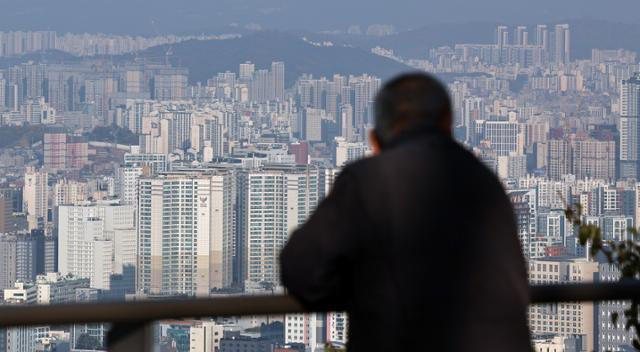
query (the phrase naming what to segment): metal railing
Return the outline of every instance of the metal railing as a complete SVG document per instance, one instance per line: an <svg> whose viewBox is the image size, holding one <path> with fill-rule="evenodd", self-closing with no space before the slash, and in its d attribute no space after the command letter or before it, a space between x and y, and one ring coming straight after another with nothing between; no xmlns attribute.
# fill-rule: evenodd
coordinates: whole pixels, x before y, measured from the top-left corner
<svg viewBox="0 0 640 352"><path fill-rule="evenodd" d="M108 349L113 352L126 351L151 351L152 342L152 332L149 326L153 321L173 319L254 315L282 315L288 313L300 313L308 311L291 296L232 296L227 297L200 299L183 299L122 302L66 304L58 305L15 305L0 306L0 327L101 322L108 322L114 324ZM535 285L530 287L531 304L539 304L559 302L630 300L640 297L640 281L633 280L624 282L567 284L559 285Z"/></svg>

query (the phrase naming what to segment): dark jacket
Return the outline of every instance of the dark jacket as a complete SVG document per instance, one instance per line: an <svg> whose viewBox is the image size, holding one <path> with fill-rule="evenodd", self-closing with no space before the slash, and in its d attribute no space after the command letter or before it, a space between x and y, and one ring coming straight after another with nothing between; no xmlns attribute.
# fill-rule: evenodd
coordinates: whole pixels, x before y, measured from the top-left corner
<svg viewBox="0 0 640 352"><path fill-rule="evenodd" d="M525 313L529 302L525 265L518 238L512 207L498 179L468 151L447 136L437 131L428 129L406 134L396 140L379 155L351 164L342 171L329 195L319 206L308 222L293 234L281 255L282 280L289 292L312 310L346 310L349 314L349 351L532 351Z"/></svg>

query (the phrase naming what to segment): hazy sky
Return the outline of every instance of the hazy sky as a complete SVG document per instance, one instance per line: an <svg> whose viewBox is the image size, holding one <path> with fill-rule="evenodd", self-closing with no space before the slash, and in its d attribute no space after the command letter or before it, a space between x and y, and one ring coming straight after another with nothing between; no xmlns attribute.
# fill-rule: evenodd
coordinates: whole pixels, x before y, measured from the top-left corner
<svg viewBox="0 0 640 352"><path fill-rule="evenodd" d="M628 22L639 22L640 1L636 0L429 0L103 0L0 0L0 29L51 29L59 31L129 33L153 34L157 31L164 33L208 30L234 23L241 24L256 23L266 28L320 30L343 29L350 24L392 23L399 28L418 27L425 24L448 22L486 22L523 23L552 22L565 19L592 18Z"/></svg>

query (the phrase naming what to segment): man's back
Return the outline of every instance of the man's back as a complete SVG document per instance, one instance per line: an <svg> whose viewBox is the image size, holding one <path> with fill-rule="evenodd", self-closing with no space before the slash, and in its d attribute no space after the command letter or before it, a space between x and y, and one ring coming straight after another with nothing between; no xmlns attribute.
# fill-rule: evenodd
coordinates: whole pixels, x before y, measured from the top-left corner
<svg viewBox="0 0 640 352"><path fill-rule="evenodd" d="M511 351L530 350L526 314L528 300L525 265L521 253L511 206L497 178L475 158L450 138L434 130L424 130L405 136L382 154L353 164L344 170L327 200L323 202L307 224L294 233L282 256L283 282L291 293L312 309L346 309L350 315L349 348L353 351L387 351L392 350Z"/></svg>

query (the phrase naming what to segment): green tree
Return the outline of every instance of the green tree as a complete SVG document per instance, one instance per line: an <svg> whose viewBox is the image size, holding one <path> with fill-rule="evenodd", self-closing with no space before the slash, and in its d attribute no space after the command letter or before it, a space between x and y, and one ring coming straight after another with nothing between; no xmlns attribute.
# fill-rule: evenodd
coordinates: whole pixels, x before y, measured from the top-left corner
<svg viewBox="0 0 640 352"><path fill-rule="evenodd" d="M620 280L636 280L640 278L640 245L638 244L639 236L638 229L632 228L628 229L630 235L626 240L620 241L607 241L603 239L602 231L599 226L583 222L582 217L582 209L580 205L576 205L569 207L565 210L566 217L577 229L579 244L583 246L591 243L590 253L593 258L602 253L606 258L608 263L618 268L620 272ZM636 336L632 342L633 347L640 352L640 325L639 316L640 298L635 298L630 300L630 304L628 308L622 311L626 321L624 328L628 331L632 328L635 330ZM611 316L612 323L617 327L620 314L620 312L614 312Z"/></svg>

